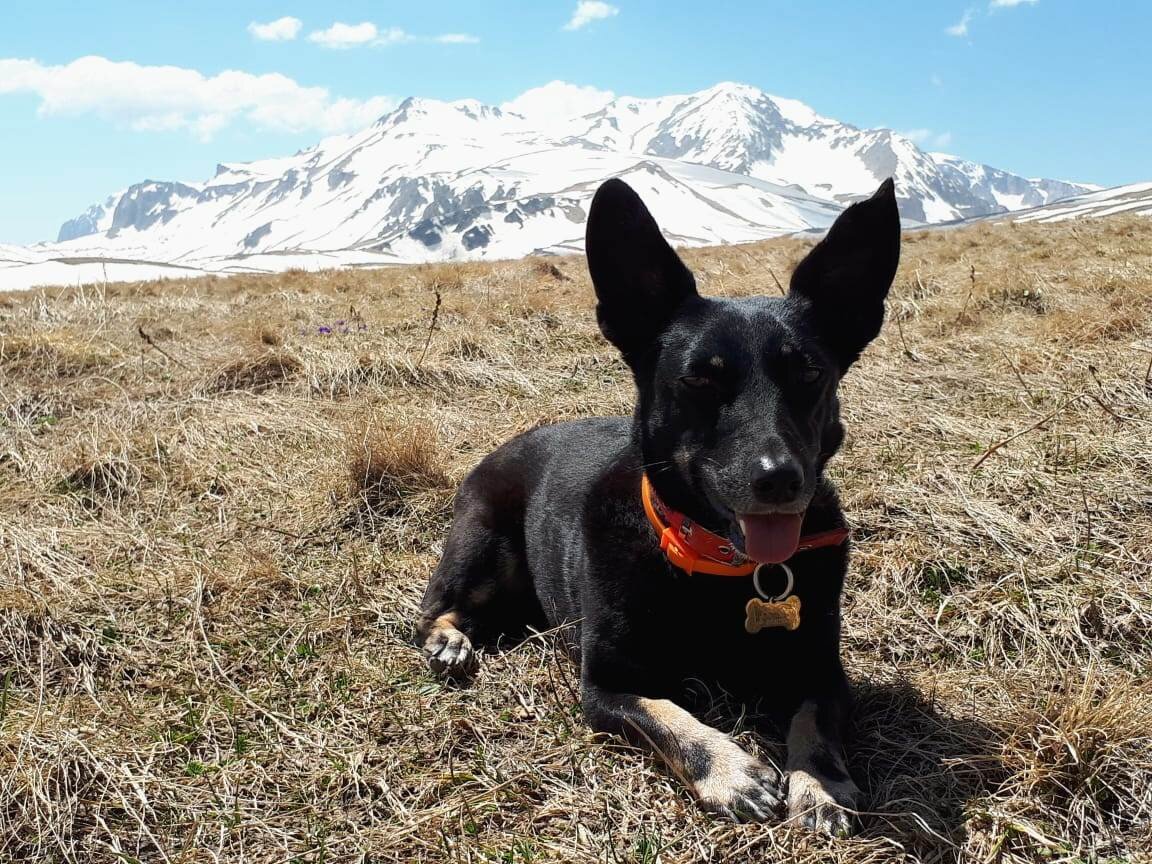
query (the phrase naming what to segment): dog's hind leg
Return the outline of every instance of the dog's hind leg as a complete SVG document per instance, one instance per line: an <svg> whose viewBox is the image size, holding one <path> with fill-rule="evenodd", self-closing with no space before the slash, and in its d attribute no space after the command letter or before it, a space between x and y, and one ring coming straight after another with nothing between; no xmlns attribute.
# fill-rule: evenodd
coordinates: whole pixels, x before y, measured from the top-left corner
<svg viewBox="0 0 1152 864"><path fill-rule="evenodd" d="M416 628L417 643L424 650L434 673L453 678L467 677L476 667L476 647L538 623L539 608L525 561L522 521L492 501L481 483L465 481L457 498L452 526L446 541L443 555L427 587Z"/></svg>
<svg viewBox="0 0 1152 864"><path fill-rule="evenodd" d="M433 619L428 625L423 627L419 638L432 670L438 674L452 678L467 677L475 668L475 653L471 640L460 628L462 623L460 614L450 611Z"/></svg>

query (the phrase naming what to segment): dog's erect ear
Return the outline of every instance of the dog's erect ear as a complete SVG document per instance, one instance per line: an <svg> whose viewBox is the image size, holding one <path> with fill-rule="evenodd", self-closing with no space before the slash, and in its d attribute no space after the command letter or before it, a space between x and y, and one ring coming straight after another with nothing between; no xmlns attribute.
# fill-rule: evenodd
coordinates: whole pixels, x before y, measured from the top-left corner
<svg viewBox="0 0 1152 864"><path fill-rule="evenodd" d="M696 295L695 281L692 275L663 237L655 221L637 194L622 180L610 179L599 188L592 202L586 228L586 252L590 274L597 294L597 319L603 335L620 350L626 359L647 347L671 320L677 307L686 299Z"/></svg>
<svg viewBox="0 0 1152 864"><path fill-rule="evenodd" d="M879 332L884 318L884 302L898 266L900 247L900 222L893 180L888 178L870 198L853 204L840 214L826 235L797 266L791 278L790 295L802 299L806 305L806 313L814 323L827 350L836 358L842 374L857 359L864 348Z"/></svg>

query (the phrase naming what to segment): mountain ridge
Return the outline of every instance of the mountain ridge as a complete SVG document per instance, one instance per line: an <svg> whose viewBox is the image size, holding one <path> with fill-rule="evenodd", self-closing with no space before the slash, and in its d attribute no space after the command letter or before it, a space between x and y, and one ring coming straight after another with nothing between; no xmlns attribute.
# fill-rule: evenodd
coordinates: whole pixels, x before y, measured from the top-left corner
<svg viewBox="0 0 1152 864"><path fill-rule="evenodd" d="M596 186L610 175L631 178L674 240L689 244L741 242L827 226L843 206L870 193L883 178L895 175L902 214L908 224L945 222L1039 206L1096 189L1086 184L1028 178L952 156L926 153L907 137L888 129L862 129L824 116L801 102L728 81L694 93L645 99L584 91L578 108L563 108L573 86L553 82L500 107L469 99L448 102L411 96L359 132L325 139L290 156L245 163L219 162L214 177L204 181L145 180L115 194L62 224L56 243L83 251L177 263L268 253L362 251L395 261L514 257L536 252L580 251L586 207Z"/></svg>

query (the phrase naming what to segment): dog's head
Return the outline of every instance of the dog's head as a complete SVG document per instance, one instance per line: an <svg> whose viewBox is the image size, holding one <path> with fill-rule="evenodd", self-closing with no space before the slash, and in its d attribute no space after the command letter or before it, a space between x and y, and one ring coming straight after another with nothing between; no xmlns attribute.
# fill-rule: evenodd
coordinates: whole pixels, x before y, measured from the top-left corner
<svg viewBox="0 0 1152 864"><path fill-rule="evenodd" d="M784 561L795 552L802 520L825 464L843 440L836 389L841 378L881 328L887 296L899 259L900 227L893 183L886 180L872 197L848 207L792 274L788 295L734 300L700 297L693 276L666 241L638 195L621 180L610 180L600 187L591 205L586 238L587 260L598 298L597 317L602 333L623 353L638 387L637 426L647 473L667 504L738 540L754 560Z"/></svg>

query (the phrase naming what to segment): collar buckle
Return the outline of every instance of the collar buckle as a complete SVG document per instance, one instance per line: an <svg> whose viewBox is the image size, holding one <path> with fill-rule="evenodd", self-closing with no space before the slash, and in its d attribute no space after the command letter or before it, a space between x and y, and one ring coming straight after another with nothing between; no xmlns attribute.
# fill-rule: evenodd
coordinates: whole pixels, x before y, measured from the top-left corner
<svg viewBox="0 0 1152 864"><path fill-rule="evenodd" d="M670 526L664 528L660 536L660 547L671 563L691 575L696 571L696 565L700 562L700 557L679 543L674 529Z"/></svg>

